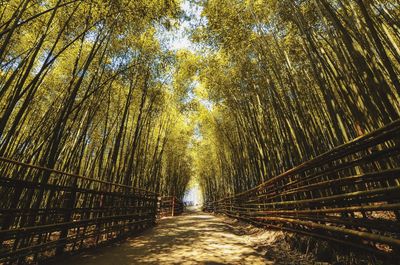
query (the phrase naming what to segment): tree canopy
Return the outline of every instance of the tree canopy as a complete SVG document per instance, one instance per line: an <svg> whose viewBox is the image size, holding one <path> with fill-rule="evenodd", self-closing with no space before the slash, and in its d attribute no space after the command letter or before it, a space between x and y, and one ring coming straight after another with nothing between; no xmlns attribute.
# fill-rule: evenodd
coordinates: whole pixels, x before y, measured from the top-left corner
<svg viewBox="0 0 400 265"><path fill-rule="evenodd" d="M0 156L157 192L164 195L183 197L191 178L195 178L201 185L205 200L213 200L246 190L321 153L399 118L400 110L400 2L380 0L245 0L116 0L112 1L90 0L11 0L1 2L0 10ZM163 39L183 24L187 25L193 48L170 49ZM185 7L197 11L193 14L186 14Z"/></svg>
<svg viewBox="0 0 400 265"><path fill-rule="evenodd" d="M400 10L398 1L363 0L328 1L324 0L286 1L256 0L252 1L210 0L201 3L204 8L202 14L208 21L192 33L195 40L205 44L209 52L200 59L198 77L207 94L205 98L214 104L213 108L202 112L200 126L204 137L199 147L202 158L199 175L207 200L213 200L249 189L274 176L279 174L332 148L380 127L399 118L400 87L399 82L399 22L397 18Z"/></svg>

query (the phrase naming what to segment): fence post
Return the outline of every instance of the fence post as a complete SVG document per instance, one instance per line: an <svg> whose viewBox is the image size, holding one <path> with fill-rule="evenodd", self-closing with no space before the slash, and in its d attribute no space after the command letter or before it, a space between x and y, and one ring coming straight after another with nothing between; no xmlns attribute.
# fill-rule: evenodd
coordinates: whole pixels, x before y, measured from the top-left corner
<svg viewBox="0 0 400 265"><path fill-rule="evenodd" d="M171 213L172 217L174 216L175 206L175 196L173 196L172 199L172 215Z"/></svg>
<svg viewBox="0 0 400 265"><path fill-rule="evenodd" d="M71 222L71 218L72 218L75 207L76 197L76 192L78 183L78 179L76 176L73 181L73 183L71 187L71 192L67 198L66 196L66 212L63 218L63 220L65 223ZM66 227L61 230L59 239L61 240L60 245L57 246L55 254L57 256L61 255L64 251L64 249L67 244L68 230L69 230L68 225L67 223Z"/></svg>
<svg viewBox="0 0 400 265"><path fill-rule="evenodd" d="M156 219L160 219L162 216L162 198L161 196L157 196L156 199Z"/></svg>

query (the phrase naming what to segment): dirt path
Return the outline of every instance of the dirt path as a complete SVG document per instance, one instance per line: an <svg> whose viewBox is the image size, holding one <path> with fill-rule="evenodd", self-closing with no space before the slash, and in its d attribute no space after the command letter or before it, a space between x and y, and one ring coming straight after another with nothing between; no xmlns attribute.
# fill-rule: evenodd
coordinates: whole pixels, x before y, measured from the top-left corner
<svg viewBox="0 0 400 265"><path fill-rule="evenodd" d="M87 252L74 257L69 258L56 264L71 265L102 265L149 264L250 264L254 265L259 264L268 264L261 254L257 253L249 243L240 235L235 234L232 226L224 222L222 217L217 217L199 212L191 212L177 217L162 219L159 224L154 228L137 237L131 238L119 244Z"/></svg>

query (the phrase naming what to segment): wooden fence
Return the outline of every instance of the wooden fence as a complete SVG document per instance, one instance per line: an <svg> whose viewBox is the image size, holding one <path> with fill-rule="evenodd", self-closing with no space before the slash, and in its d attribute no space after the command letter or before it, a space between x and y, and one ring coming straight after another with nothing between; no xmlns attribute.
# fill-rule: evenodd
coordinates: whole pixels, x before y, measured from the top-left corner
<svg viewBox="0 0 400 265"><path fill-rule="evenodd" d="M60 255L65 252L72 252L95 246L133 234L154 225L156 220L158 195L155 193L126 186L92 179L86 177L21 163L0 157L0 264L15 263L35 263L41 260Z"/></svg>
<svg viewBox="0 0 400 265"><path fill-rule="evenodd" d="M184 206L182 202L174 196L171 196L167 197L161 197L159 201L159 208L158 206L159 211L158 215L159 217L176 216L182 213L184 209Z"/></svg>
<svg viewBox="0 0 400 265"><path fill-rule="evenodd" d="M289 231L343 244L380 254L398 256L400 247L400 120L373 132L338 147L275 177L252 189L234 196L207 203L206 210L223 214L269 228Z"/></svg>

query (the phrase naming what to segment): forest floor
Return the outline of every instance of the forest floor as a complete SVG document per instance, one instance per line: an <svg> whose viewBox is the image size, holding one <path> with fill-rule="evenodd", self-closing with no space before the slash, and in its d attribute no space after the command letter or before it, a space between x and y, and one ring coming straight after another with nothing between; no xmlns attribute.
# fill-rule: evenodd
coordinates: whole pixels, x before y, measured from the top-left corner
<svg viewBox="0 0 400 265"><path fill-rule="evenodd" d="M90 251L84 252L78 255L67 258L56 264L69 265L102 265L115 264L119 265L132 264L200 264L214 265L223 264L249 264L253 265L262 264L330 264L328 263L314 262L310 255L306 255L291 249L284 239L284 235L282 232L262 230L222 216L216 216L192 210L187 212L180 216L161 219L157 226L136 237L130 238L120 243Z"/></svg>

